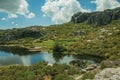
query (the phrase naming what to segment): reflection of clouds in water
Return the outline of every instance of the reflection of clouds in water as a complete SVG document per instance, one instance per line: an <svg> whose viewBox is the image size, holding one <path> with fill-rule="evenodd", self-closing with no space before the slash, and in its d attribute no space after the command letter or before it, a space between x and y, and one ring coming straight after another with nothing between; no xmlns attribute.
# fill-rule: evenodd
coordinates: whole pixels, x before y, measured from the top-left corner
<svg viewBox="0 0 120 80"><path fill-rule="evenodd" d="M21 60L24 66L30 66L31 64L31 59L29 58L32 58L28 55L29 56L21 56Z"/></svg>
<svg viewBox="0 0 120 80"><path fill-rule="evenodd" d="M29 63L31 63L30 60L30 56L22 56L16 55L9 53L8 53L1 51L0 54L0 64L3 65L17 64L23 65L26 66L32 65Z"/></svg>
<svg viewBox="0 0 120 80"><path fill-rule="evenodd" d="M24 55L21 56L16 54L12 54L7 52L4 52L0 51L0 64L2 65L17 64L18 64L26 66L30 66L29 65L37 63L43 61L47 62L52 64L56 62L54 56L53 58L53 54L47 53L43 52L45 53L37 53L33 55L29 55L23 56ZM58 63L65 63L69 64L70 60L71 61L76 59L72 56L67 56L63 57L62 59L60 59Z"/></svg>
<svg viewBox="0 0 120 80"><path fill-rule="evenodd" d="M22 66L22 62L19 56L11 56L9 57L0 57L0 64L3 65L18 64L21 64Z"/></svg>
<svg viewBox="0 0 120 80"><path fill-rule="evenodd" d="M52 64L56 62L55 59L54 59L52 54L48 53L44 53L43 56L44 61L49 62L47 63L52 63Z"/></svg>
<svg viewBox="0 0 120 80"><path fill-rule="evenodd" d="M63 63L69 64L70 60L71 61L76 59L71 55L72 56L66 56L61 59L60 60L59 62L63 64L65 64Z"/></svg>

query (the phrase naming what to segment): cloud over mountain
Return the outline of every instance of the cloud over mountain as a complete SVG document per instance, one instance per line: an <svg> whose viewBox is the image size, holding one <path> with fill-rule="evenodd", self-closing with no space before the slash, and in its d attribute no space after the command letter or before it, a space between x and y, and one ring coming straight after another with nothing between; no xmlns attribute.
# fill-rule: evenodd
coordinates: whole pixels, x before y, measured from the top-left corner
<svg viewBox="0 0 120 80"><path fill-rule="evenodd" d="M1 0L0 3L0 12L4 12L8 14L8 18L16 18L19 16L17 15L21 15L25 16L30 14L30 11L28 9L28 4L26 0Z"/></svg>
<svg viewBox="0 0 120 80"><path fill-rule="evenodd" d="M86 12L90 10L84 9L83 9L77 0L46 0L46 2L41 8L42 12L47 16L51 17L52 21L56 24L59 24L64 23L70 21L71 17L73 14L81 11L82 12Z"/></svg>
<svg viewBox="0 0 120 80"><path fill-rule="evenodd" d="M96 11L102 11L106 9L112 9L118 7L120 7L120 2L119 4L118 0L95 0L90 2L96 4Z"/></svg>

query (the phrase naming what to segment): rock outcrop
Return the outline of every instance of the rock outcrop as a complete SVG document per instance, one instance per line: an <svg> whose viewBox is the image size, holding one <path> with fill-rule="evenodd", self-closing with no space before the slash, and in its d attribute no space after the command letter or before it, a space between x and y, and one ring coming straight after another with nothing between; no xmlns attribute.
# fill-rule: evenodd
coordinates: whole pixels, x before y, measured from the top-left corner
<svg viewBox="0 0 120 80"><path fill-rule="evenodd" d="M106 25L110 23L111 23L112 20L120 20L120 7L119 7L115 9L109 9L102 12L98 12L86 13L82 13L80 12L72 16L71 21L75 23L79 23L86 22L91 25L95 26L99 26Z"/></svg>
<svg viewBox="0 0 120 80"><path fill-rule="evenodd" d="M97 74L96 74L94 79L92 80L120 80L120 68L105 68L104 70Z"/></svg>

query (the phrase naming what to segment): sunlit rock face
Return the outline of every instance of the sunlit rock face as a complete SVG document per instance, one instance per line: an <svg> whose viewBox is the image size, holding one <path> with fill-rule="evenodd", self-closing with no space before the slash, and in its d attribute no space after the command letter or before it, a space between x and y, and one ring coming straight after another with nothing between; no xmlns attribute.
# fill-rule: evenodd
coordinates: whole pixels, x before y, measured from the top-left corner
<svg viewBox="0 0 120 80"><path fill-rule="evenodd" d="M94 76L96 77L92 80L120 80L120 68L105 68L105 69L96 75Z"/></svg>
<svg viewBox="0 0 120 80"><path fill-rule="evenodd" d="M106 25L110 23L111 23L112 20L120 20L120 7L117 7L119 8L105 10L100 12L85 13L82 13L80 12L72 16L71 21L75 23L79 23L86 22L91 25L95 26L99 26Z"/></svg>

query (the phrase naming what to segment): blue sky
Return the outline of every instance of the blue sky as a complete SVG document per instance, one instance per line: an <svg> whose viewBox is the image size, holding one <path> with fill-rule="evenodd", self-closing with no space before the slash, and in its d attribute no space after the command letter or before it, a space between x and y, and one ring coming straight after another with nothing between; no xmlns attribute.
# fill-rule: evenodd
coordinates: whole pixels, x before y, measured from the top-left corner
<svg viewBox="0 0 120 80"><path fill-rule="evenodd" d="M61 24L70 21L71 16L75 13L78 12L85 12L100 11L104 11L102 10L111 8L119 7L120 5L120 0L10 0L0 0L0 29L17 28L29 26L36 25L40 25L45 26L55 24Z"/></svg>

